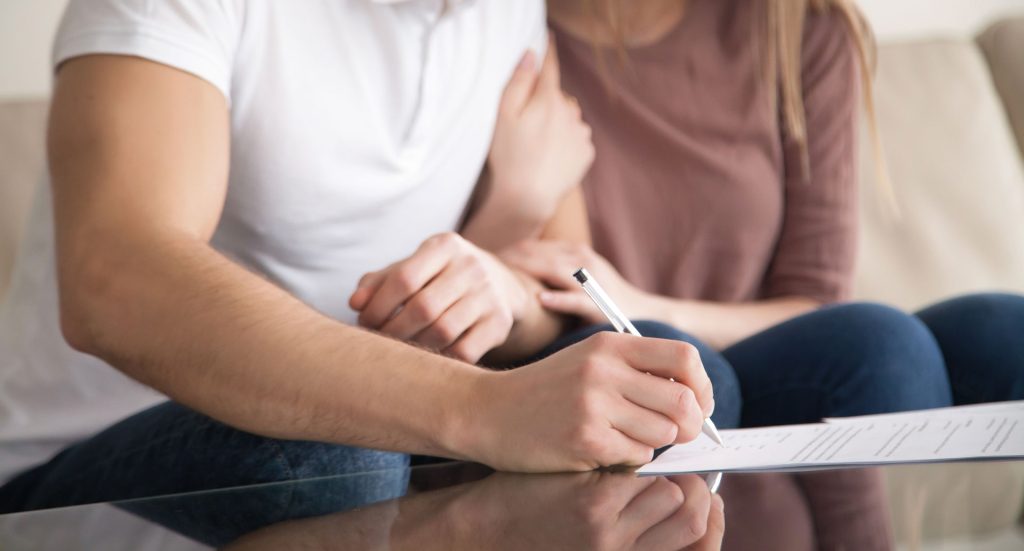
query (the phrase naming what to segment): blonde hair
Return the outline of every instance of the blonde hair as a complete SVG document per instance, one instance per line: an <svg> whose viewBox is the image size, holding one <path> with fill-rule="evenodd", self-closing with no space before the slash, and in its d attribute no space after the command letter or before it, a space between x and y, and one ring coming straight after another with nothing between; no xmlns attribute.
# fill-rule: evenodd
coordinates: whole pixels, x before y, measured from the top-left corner
<svg viewBox="0 0 1024 551"><path fill-rule="evenodd" d="M857 52L862 84L862 93L879 181L887 189L889 185L877 124L873 94L873 73L876 57L874 37L869 26L853 0L765 0L767 13L765 18L766 34L764 41L766 52L764 67L766 81L770 83L777 77L778 86L769 86L769 94L773 113L781 103L781 113L788 136L798 145L801 155L802 173L805 178L809 175L806 118L803 99L801 76L801 63L803 28L806 17L809 12L817 13L836 12L841 16L851 35Z"/></svg>
<svg viewBox="0 0 1024 551"><path fill-rule="evenodd" d="M861 77L863 102L876 165L876 175L892 206L896 206L885 165L876 118L872 87L876 55L874 37L870 27L853 0L748 0L761 2L764 9L759 46L762 58L763 76L768 89L771 111L780 113L785 132L799 149L801 161L801 176L806 179L810 175L809 166L806 119L802 86L802 50L803 29L808 13L837 12L846 24L856 49ZM594 16L614 34L620 44L624 44L623 19L620 9L621 3L615 0L586 0ZM625 49L620 47L620 55L624 60Z"/></svg>

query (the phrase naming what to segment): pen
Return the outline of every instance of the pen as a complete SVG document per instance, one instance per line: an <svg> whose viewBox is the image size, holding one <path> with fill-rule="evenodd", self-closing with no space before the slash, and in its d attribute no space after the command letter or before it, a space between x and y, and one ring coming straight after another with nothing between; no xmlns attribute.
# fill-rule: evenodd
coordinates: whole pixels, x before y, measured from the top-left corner
<svg viewBox="0 0 1024 551"><path fill-rule="evenodd" d="M637 336L642 336L639 332L585 268L580 268L573 275L587 294L594 302L617 331L621 333L626 333ZM710 418L705 418L701 431L719 445L725 445L716 427Z"/></svg>

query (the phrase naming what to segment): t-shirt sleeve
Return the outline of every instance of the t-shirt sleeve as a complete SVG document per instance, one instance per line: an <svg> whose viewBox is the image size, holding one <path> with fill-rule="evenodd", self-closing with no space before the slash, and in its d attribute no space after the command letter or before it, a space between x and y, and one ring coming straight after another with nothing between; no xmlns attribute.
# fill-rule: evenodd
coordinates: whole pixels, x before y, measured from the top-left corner
<svg viewBox="0 0 1024 551"><path fill-rule="evenodd" d="M808 165L805 171L798 147L790 140L785 140L785 210L782 228L773 262L766 277L763 293L765 297L801 296L827 303L848 299L851 290L855 264L857 227L857 138L861 83L858 55L852 33L840 13L810 15L805 26L802 60L802 83L807 125Z"/></svg>
<svg viewBox="0 0 1024 551"><path fill-rule="evenodd" d="M173 67L200 77L217 87L229 101L233 59L241 22L241 3L233 0L70 0L57 33L52 54L55 71L61 63L75 57L91 54L112 54L136 56Z"/></svg>

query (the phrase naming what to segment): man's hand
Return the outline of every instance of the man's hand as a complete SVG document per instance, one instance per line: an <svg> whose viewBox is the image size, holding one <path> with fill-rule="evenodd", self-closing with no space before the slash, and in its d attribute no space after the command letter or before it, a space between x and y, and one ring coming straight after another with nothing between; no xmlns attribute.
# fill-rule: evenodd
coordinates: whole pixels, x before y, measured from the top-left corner
<svg viewBox="0 0 1024 551"><path fill-rule="evenodd" d="M475 362L487 352L505 342L515 321L521 318L529 297L519 277L494 257L454 233L443 233L427 239L413 255L382 270L366 274L350 298L350 306L360 312L359 321L361 325L405 341L412 341L469 362Z"/></svg>
<svg viewBox="0 0 1024 551"><path fill-rule="evenodd" d="M492 373L479 379L473 393L472 412L463 417L468 426L459 432L465 441L456 444L473 458L499 469L530 472L543 471L587 470L610 465L638 465L650 461L656 447L693 440L699 433L704 419L714 409L712 387L695 348L684 342L602 333L535 363L511 371Z"/></svg>
<svg viewBox="0 0 1024 551"><path fill-rule="evenodd" d="M542 476L500 473L470 484L447 508L439 508L438 516L450 513L462 529L456 534L472 536L474 545L459 545L451 548L471 548L610 551L641 550L671 550L720 551L724 527L724 505L720 496L711 494L705 481L697 475L683 475L668 477L639 477L625 473L590 472ZM442 520L431 525L452 525Z"/></svg>
<svg viewBox="0 0 1024 551"><path fill-rule="evenodd" d="M719 551L724 533L724 503L719 495L711 495L705 482L697 475L662 477L639 477L624 473L592 472L550 475L531 475L496 473L481 480L425 492L325 516L286 521L243 536L226 548L235 551L276 550L281 548L418 550L423 551L461 549L589 551L662 550Z"/></svg>

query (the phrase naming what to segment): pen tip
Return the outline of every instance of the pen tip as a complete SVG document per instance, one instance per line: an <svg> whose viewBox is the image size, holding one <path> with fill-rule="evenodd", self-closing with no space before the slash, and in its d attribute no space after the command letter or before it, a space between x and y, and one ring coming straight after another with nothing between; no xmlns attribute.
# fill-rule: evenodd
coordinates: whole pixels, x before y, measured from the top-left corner
<svg viewBox="0 0 1024 551"><path fill-rule="evenodd" d="M585 283L589 279L588 274L585 269L581 267L575 273L574 271L573 277L581 284Z"/></svg>
<svg viewBox="0 0 1024 551"><path fill-rule="evenodd" d="M704 422L703 428L703 432L709 437L716 443L721 446L725 446L724 441L712 420L710 418L706 418Z"/></svg>

